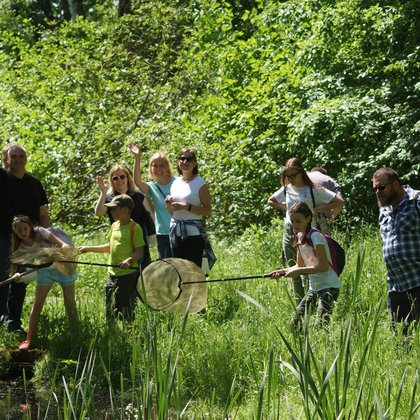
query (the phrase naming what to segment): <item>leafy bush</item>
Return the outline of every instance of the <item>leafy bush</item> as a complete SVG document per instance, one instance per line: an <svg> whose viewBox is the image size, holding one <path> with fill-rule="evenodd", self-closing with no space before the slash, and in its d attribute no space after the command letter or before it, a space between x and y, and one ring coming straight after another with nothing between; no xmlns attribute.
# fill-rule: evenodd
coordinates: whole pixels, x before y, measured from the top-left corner
<svg viewBox="0 0 420 420"><path fill-rule="evenodd" d="M96 195L95 176L106 173L114 162L121 161L131 166L132 158L126 148L128 140L136 140L143 145L144 159L156 150L165 149L174 164L177 151L184 146L197 147L200 160L200 168L211 189L215 211L209 222L212 230L220 237L226 229L239 234L252 224L268 224L274 213L266 204L267 197L277 188L280 168L289 157L298 155L307 167L322 165L340 182L348 199L341 223L350 227L375 219L376 205L370 186L373 171L383 165L394 167L406 181L416 184L419 172L419 53L415 1L394 0L384 6L376 2L307 0L303 1L233 2L201 0L174 1L133 3L132 13L119 19L109 2L89 8L75 22L30 20L26 8L21 14L8 3L2 4L0 45L2 58L0 94L1 136L5 141L22 141L29 150L32 172L43 180L51 199L51 211L54 219L76 226L95 226L98 222L91 216L92 202Z"/></svg>

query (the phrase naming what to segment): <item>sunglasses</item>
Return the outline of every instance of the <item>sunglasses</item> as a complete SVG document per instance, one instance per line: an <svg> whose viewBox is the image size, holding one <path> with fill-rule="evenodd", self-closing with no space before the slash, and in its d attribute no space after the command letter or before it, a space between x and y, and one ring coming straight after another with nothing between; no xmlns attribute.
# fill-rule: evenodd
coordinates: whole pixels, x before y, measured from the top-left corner
<svg viewBox="0 0 420 420"><path fill-rule="evenodd" d="M124 173L123 175L117 176L113 176L112 179L113 181L124 180L126 179L126 175Z"/></svg>
<svg viewBox="0 0 420 420"><path fill-rule="evenodd" d="M14 217L13 222L19 223L20 222L31 222L30 218L28 216L24 215L18 215Z"/></svg>
<svg viewBox="0 0 420 420"><path fill-rule="evenodd" d="M285 177L289 179L293 179L301 172L299 171L298 171L293 174L286 174Z"/></svg>
<svg viewBox="0 0 420 420"><path fill-rule="evenodd" d="M392 183L393 181L390 182L378 185L377 187L374 187L372 188L375 194L376 193L379 191L383 191L386 187L388 185Z"/></svg>
<svg viewBox="0 0 420 420"><path fill-rule="evenodd" d="M196 159L195 158L194 156L183 157L185 156L182 156L178 157L178 160L182 162L192 162Z"/></svg>

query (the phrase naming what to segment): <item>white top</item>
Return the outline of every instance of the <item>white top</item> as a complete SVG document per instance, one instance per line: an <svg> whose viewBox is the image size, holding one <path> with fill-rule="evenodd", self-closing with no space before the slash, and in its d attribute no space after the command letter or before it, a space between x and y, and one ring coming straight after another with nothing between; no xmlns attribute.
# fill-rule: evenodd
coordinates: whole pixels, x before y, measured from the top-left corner
<svg viewBox="0 0 420 420"><path fill-rule="evenodd" d="M43 242L47 241L48 243L48 240L51 234L47 229L39 226L35 226L34 229L36 236L35 240L33 244L29 246L22 243L20 244L19 249L23 250L26 252L32 252L44 247L45 247L43 243Z"/></svg>
<svg viewBox="0 0 420 420"><path fill-rule="evenodd" d="M170 194L175 202L185 203L200 207L201 205L201 201L199 195L199 191L206 183L202 177L197 176L188 182L182 180L182 177L177 177L172 184ZM174 224L176 220L201 220L204 216L195 214L185 209L174 211L171 220L171 226ZM186 225L186 232L188 236L196 236L200 234L199 229L194 226ZM180 235L179 231L176 235Z"/></svg>
<svg viewBox="0 0 420 420"><path fill-rule="evenodd" d="M319 232L313 231L310 237L314 248L316 249L317 245L322 245L324 246L329 264L328 271L320 273L312 274L308 275L310 282L310 290L314 291L318 291L329 288L340 288L341 284L340 280L336 273L332 268L330 264L332 264L332 260L328 244L323 235ZM311 266L316 266L318 263L318 259L311 245L307 243L299 246L299 251L306 267ZM300 241L302 235L298 233L298 240Z"/></svg>
<svg viewBox="0 0 420 420"><path fill-rule="evenodd" d="M305 202L312 211L314 207L309 186L295 187L290 184L287 187L287 191L285 195L285 187L282 187L273 194L276 201L280 203L286 204L287 209L285 221L290 224L290 218L289 211L292 206L297 202ZM330 203L335 196L335 193L324 188L313 188L313 193L316 206L322 203ZM314 219L311 226L316 227L316 221Z"/></svg>

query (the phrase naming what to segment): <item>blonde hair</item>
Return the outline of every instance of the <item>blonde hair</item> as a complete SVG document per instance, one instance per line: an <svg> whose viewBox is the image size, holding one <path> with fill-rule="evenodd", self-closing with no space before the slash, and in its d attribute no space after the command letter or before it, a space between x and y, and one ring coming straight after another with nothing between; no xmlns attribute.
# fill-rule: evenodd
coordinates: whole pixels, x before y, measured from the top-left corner
<svg viewBox="0 0 420 420"><path fill-rule="evenodd" d="M165 161L168 167L167 169L168 173L168 175L172 177L172 173L167 156L162 152L159 151L155 153L149 158L148 165L148 176L150 179L154 179L152 171L152 166L155 161L161 159Z"/></svg>
<svg viewBox="0 0 420 420"><path fill-rule="evenodd" d="M135 193L136 189L134 181L132 176L130 172L126 167L119 164L115 164L111 169L109 173L108 178L109 185L108 194L121 194L118 192L114 190L112 178L114 173L119 170L122 170L125 174L127 178L127 193L128 195L132 195Z"/></svg>

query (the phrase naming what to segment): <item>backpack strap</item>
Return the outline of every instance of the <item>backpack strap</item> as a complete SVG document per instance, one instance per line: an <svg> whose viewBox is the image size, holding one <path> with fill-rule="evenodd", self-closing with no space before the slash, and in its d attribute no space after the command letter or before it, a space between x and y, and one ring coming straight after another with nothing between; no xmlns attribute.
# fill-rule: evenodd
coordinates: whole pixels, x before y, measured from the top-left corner
<svg viewBox="0 0 420 420"><path fill-rule="evenodd" d="M315 201L313 189L312 185L310 188L311 199L312 197L313 208L315 209L316 204Z"/></svg>
<svg viewBox="0 0 420 420"><path fill-rule="evenodd" d="M133 221L131 221L130 228L130 243L133 250L135 249L134 246L134 235L135 227L136 223Z"/></svg>
<svg viewBox="0 0 420 420"><path fill-rule="evenodd" d="M327 257L328 262L333 271L337 273L336 268L337 264L336 257L336 253L334 247L330 243L329 239L330 237L318 229L312 227L307 236L308 242L308 243L311 247L313 250L316 257L318 258L317 255L316 250L310 237L311 235L314 231L320 233L325 239L327 243L328 248L330 252L330 255L332 262L330 262Z"/></svg>
<svg viewBox="0 0 420 420"><path fill-rule="evenodd" d="M166 198L166 197L162 190L157 183L155 184L158 189L163 197L165 200Z"/></svg>
<svg viewBox="0 0 420 420"><path fill-rule="evenodd" d="M134 250L134 239L135 227L137 223L131 220L130 227L130 244L132 249ZM115 230L115 226L116 222L114 222L111 227L112 232L113 231Z"/></svg>

